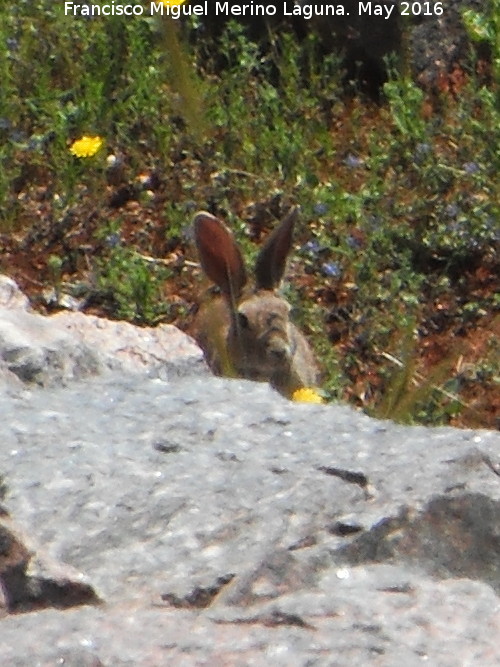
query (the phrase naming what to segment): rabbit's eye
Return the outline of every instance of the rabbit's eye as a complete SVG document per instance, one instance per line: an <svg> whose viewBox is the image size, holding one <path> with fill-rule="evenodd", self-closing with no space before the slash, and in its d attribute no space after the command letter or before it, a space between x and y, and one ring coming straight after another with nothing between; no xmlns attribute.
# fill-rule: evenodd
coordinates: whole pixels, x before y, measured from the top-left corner
<svg viewBox="0 0 500 667"><path fill-rule="evenodd" d="M243 329L248 329L250 325L249 326L249 321L247 316L244 314L240 312L238 312L238 325Z"/></svg>

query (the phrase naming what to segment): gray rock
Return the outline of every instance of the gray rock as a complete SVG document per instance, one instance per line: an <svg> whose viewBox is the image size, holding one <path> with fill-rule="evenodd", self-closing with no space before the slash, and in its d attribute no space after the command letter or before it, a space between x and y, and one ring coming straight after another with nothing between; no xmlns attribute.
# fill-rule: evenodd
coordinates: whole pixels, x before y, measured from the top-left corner
<svg viewBox="0 0 500 667"><path fill-rule="evenodd" d="M111 369L166 377L190 371L192 367L204 368L202 353L192 339L172 325L161 325L155 328L138 328L126 322L112 321L76 312L61 312L49 318L29 311L29 303L11 279L0 276L0 380L12 382L12 374L23 381L48 386L86 377Z"/></svg>
<svg viewBox="0 0 500 667"><path fill-rule="evenodd" d="M488 12L483 0L449 0L443 3L443 12L441 16L431 15L423 15L415 18L409 32L409 44L410 58L412 70L418 82L427 89L443 90L442 86L448 83L447 78L455 66L464 67L467 71L467 64L471 54L472 48L471 42L466 32L461 13L468 8L480 12ZM483 55L488 60L491 56L485 51Z"/></svg>
<svg viewBox="0 0 500 667"><path fill-rule="evenodd" d="M486 666L499 664L500 590L500 434L492 432L403 426L371 419L345 406L290 403L263 384L211 377L195 364L168 375L132 372L120 362L117 369L62 385L51 382L44 387L16 382L0 395L0 581L0 652L2 664L83 667L180 665L403 665ZM47 338L63 327L59 318L41 318ZM102 346L94 326L92 348L117 356L119 348Z"/></svg>
<svg viewBox="0 0 500 667"><path fill-rule="evenodd" d="M7 276L0 274L0 308L16 309L25 310L30 310L29 300L18 287L14 280Z"/></svg>
<svg viewBox="0 0 500 667"><path fill-rule="evenodd" d="M291 404L262 384L193 375L165 381L120 373L91 378L62 388L23 390L0 399L0 465L9 489L4 503L11 516L11 532L38 558L37 589L61 592L60 580L66 581L70 608L60 612L61 596L37 597L36 607L26 599L26 614L7 614L1 621L0 650L6 664L22 664L34 652L40 664L98 665L311 664L320 665L383 664L494 665L500 658L496 637L500 621L499 588L500 481L495 466L499 458L500 436L494 432L404 427L371 419L346 407ZM26 589L31 590L32 571L26 567ZM16 611L23 611L23 599L16 599ZM57 573L56 562L67 574Z"/></svg>

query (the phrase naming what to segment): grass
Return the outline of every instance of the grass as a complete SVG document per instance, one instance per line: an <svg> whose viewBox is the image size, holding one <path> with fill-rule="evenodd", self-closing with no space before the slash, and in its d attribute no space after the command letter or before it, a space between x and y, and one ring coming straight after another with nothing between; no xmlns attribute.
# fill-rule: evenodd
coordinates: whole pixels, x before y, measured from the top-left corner
<svg viewBox="0 0 500 667"><path fill-rule="evenodd" d="M348 400L376 415L411 422L495 427L500 368L494 342L498 334L500 213L500 91L499 0L491 0L491 13L465 15L472 37L490 48L492 64L488 82L476 74L476 56L473 48L460 90L431 97L393 69L380 107L361 97L347 99L341 87L342 69L337 57L323 57L313 36L300 44L288 33L273 36L266 52L248 38L241 24L230 22L218 46L208 44L199 17L185 26L197 38L189 43L176 24L166 19L64 17L61 5L48 0L6 1L0 8L0 72L3 90L0 103L0 269L16 277L41 308L45 286L85 296L85 308L145 325L169 320L186 327L200 286L188 227L194 210L207 207L225 217L248 255L256 254L258 243L291 202L301 204L302 219L286 292L325 369L324 391L331 398ZM70 153L71 143L85 135L102 137L105 145L95 156L78 158Z"/></svg>

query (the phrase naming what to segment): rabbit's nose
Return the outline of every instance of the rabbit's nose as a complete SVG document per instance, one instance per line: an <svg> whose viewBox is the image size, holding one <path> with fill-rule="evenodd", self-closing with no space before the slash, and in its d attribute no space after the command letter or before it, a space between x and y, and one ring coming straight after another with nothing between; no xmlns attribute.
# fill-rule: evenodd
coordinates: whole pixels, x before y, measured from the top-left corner
<svg viewBox="0 0 500 667"><path fill-rule="evenodd" d="M278 362L282 362L286 360L290 357L290 348L286 342L282 340L278 339L273 341L269 348L269 354L271 358Z"/></svg>

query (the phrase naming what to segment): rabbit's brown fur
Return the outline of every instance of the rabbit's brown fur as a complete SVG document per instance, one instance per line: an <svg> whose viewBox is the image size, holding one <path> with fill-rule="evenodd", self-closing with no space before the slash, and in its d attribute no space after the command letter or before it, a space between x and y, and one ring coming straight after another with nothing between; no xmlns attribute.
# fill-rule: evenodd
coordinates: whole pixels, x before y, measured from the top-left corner
<svg viewBox="0 0 500 667"><path fill-rule="evenodd" d="M210 367L217 373L268 382L286 396L290 396L297 388L317 386L319 374L313 354L304 336L289 318L290 304L276 292L285 270L286 258L291 247L293 227L298 209L293 209L272 233L257 257L255 273L255 288L246 288L246 272L241 253L232 235L219 219L206 212L199 212L194 219L195 239L204 273L220 288L222 295L212 299L201 308L194 326L194 334L204 352Z"/></svg>

